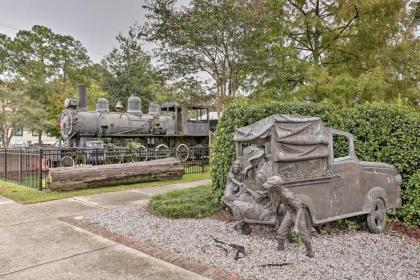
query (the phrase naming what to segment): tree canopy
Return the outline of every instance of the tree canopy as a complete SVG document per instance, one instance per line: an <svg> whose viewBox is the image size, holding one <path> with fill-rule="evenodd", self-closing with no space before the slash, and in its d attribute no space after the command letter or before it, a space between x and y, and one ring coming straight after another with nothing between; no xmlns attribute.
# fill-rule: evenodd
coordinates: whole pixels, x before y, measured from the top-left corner
<svg viewBox="0 0 420 280"><path fill-rule="evenodd" d="M141 45L140 36L137 26L131 26L126 35L120 34L116 37L119 46L115 48L102 60L101 64L103 71L101 80L102 86L111 102L111 104L116 104L118 100L124 102L132 95L138 95L142 100L143 106L146 106L156 98L155 94L162 85L162 80L151 64L151 58L143 49Z"/></svg>
<svg viewBox="0 0 420 280"><path fill-rule="evenodd" d="M187 7L179 7L176 0L157 0L146 2L144 8L150 13L146 16L148 20L142 31L147 40L157 44L155 52L160 61L163 71L170 80L194 78L204 80L209 88L216 96L216 107L222 111L226 98L235 98L246 77L245 69L248 61L248 52L259 42L257 28L258 20L254 12L246 6L232 0L192 0Z"/></svg>
<svg viewBox="0 0 420 280"><path fill-rule="evenodd" d="M14 88L10 85L0 85L0 134L2 141L4 147L8 147L12 137L20 130L24 129L35 130L44 130L46 123L45 111L41 107L39 103L31 98L23 92Z"/></svg>
<svg viewBox="0 0 420 280"><path fill-rule="evenodd" d="M420 41L419 37L420 5L419 1L389 0L270 0L266 1L206 0L191 0L183 6L175 0L147 0L143 7L147 13L145 25L133 24L126 33L116 35L117 45L98 64L93 64L81 42L70 36L56 33L48 27L36 25L29 30L19 30L13 38L0 33L0 82L2 103L11 109L3 109L0 122L3 138L13 132L11 127L43 130L59 136L57 118L63 107L63 100L76 97L76 85L83 83L89 87L89 109L93 110L98 97L108 96L112 107L119 101L125 103L129 96L135 94L141 97L144 109L152 102L174 101L184 104L214 105L219 113L235 99L257 99L261 101L290 100L313 102L328 101L348 108L360 103L385 102L420 108ZM10 116L10 111L26 122L25 126ZM29 113L20 106L37 108ZM154 49L150 52L145 51L146 44ZM10 141L4 138L3 143Z"/></svg>
<svg viewBox="0 0 420 280"><path fill-rule="evenodd" d="M368 102L398 102L402 104L417 106L420 100L418 84L420 58L419 53L419 40L414 33L419 22L419 4L413 1L395 0L338 1L326 0L240 1L222 0L191 0L186 7L179 6L175 0L151 0L146 2L147 20L142 32L147 40L156 44L155 54L160 60L160 66L170 79L192 78L204 85L210 84L206 91L215 94L217 106L221 111L226 102L241 94L255 98L304 100L316 102L326 100L345 106ZM203 82L203 76L210 78Z"/></svg>

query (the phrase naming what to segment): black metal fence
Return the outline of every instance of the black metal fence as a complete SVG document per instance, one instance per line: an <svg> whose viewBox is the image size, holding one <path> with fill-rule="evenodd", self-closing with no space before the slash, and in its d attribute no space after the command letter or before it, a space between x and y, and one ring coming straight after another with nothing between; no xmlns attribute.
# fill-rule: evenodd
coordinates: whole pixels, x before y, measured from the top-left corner
<svg viewBox="0 0 420 280"><path fill-rule="evenodd" d="M117 148L95 149L66 148L54 149L0 149L0 179L17 183L29 187L41 190L45 188L46 177L50 168L61 167L86 166L134 162L151 160L170 157L177 157L184 165L186 174L200 173L204 173L208 171L209 159L209 148L190 148L184 147L178 148L164 148Z"/></svg>

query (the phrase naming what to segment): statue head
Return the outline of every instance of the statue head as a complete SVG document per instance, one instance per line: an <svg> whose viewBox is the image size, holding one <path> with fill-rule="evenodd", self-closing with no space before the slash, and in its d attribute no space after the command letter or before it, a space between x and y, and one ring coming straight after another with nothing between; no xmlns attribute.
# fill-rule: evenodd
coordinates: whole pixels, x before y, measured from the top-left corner
<svg viewBox="0 0 420 280"><path fill-rule="evenodd" d="M241 170L241 162L239 160L235 160L232 165L231 168L231 172L235 174L239 174Z"/></svg>
<svg viewBox="0 0 420 280"><path fill-rule="evenodd" d="M278 187L282 186L284 182L282 178L279 176L271 176L273 177L269 177L265 184L264 182L264 188L268 189L272 187Z"/></svg>
<svg viewBox="0 0 420 280"><path fill-rule="evenodd" d="M264 155L264 150L258 147L257 145L253 144L248 146L243 150L244 158L244 160L248 162L253 166L256 167L257 164L259 159L261 159Z"/></svg>

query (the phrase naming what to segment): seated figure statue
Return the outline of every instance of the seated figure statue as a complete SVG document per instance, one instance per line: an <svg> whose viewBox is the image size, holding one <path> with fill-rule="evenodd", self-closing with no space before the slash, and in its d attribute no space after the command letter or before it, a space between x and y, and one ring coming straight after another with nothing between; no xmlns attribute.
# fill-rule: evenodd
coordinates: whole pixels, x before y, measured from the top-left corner
<svg viewBox="0 0 420 280"><path fill-rule="evenodd" d="M242 172L244 180L240 185L240 191L234 196L231 195L231 186L226 186L230 190L225 190L224 201L232 210L235 221L234 229L240 231L245 234L249 234L251 230L247 222L262 223L274 223L276 219L276 215L273 209L272 201L268 190L264 186L265 181L272 175L271 161L268 160L264 155L264 151L255 145L251 145L244 149L244 158L247 164L246 167Z"/></svg>
<svg viewBox="0 0 420 280"><path fill-rule="evenodd" d="M227 206L231 207L233 201L237 200L242 192L244 185L243 181L243 177L241 173L241 165L239 160L235 160L228 174L227 181L223 197L223 201Z"/></svg>

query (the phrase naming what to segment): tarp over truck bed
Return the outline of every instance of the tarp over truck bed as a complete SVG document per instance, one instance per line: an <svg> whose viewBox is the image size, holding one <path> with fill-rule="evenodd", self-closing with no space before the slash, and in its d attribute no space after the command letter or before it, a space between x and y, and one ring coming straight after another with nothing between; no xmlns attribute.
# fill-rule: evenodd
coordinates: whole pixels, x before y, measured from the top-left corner
<svg viewBox="0 0 420 280"><path fill-rule="evenodd" d="M272 160L275 161L290 162L323 158L328 158L329 154L328 147L328 133L321 120L317 117L294 116L281 114L276 114L246 126L236 129L234 137L234 141L251 143L256 140L261 139L266 139L270 137L271 144Z"/></svg>

